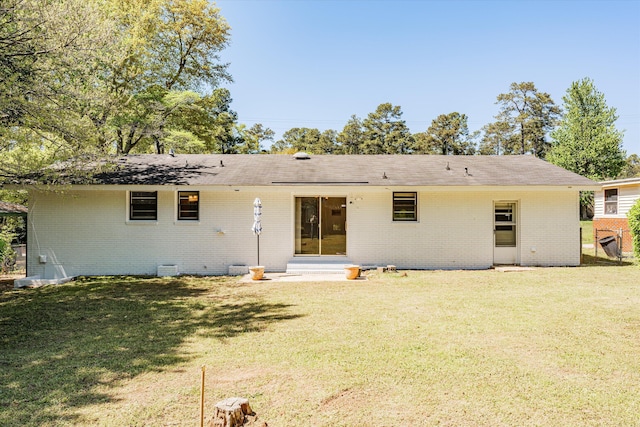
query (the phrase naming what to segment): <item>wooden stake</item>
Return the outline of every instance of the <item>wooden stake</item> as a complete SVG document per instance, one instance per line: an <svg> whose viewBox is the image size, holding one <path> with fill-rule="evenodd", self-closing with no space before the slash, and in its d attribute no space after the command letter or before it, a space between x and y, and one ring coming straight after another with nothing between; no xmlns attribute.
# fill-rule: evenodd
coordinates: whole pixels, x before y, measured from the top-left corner
<svg viewBox="0 0 640 427"><path fill-rule="evenodd" d="M202 370L201 375L201 390L200 409L200 427L204 427L204 406L205 384L205 365L203 365L201 369Z"/></svg>

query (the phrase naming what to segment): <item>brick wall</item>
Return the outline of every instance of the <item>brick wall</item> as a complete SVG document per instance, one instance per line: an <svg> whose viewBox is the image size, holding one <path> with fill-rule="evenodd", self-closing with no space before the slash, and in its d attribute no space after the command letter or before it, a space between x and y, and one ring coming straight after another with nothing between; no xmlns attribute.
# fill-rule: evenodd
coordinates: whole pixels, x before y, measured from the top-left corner
<svg viewBox="0 0 640 427"><path fill-rule="evenodd" d="M593 218L593 224L594 240L596 237L599 239L609 236L613 236L617 235L618 230L623 229L622 252L633 252L632 239L627 218L622 218L618 217L616 218Z"/></svg>
<svg viewBox="0 0 640 427"><path fill-rule="evenodd" d="M177 265L179 273L202 274L226 274L230 265L251 265L257 262L257 238L251 233L254 197L261 196L263 206L263 233L260 239L260 262L271 271L284 271L294 252L294 197L320 194L347 197L347 257L358 264L395 265L399 268L487 268L493 264L493 202L500 200L518 201L518 247L517 262L523 265L559 266L578 265L580 251L577 191L492 190L488 189L451 190L428 188L414 189L418 194L418 222L394 222L392 218L392 189L349 187L281 187L222 189L200 189L200 220L193 222L177 221L177 187L158 187L158 221L128 221L127 192L123 189L32 193L28 239L29 275L44 274L48 265L63 268L68 275L125 274L155 274L158 265ZM47 262L40 262L39 255L47 255Z"/></svg>
<svg viewBox="0 0 640 427"><path fill-rule="evenodd" d="M200 221L176 221L177 202L175 188L158 192L158 221L127 221L127 194L125 190L103 191L77 191L32 193L28 237L29 275L43 275L48 265L60 265L68 275L133 274L155 275L158 265L177 265L179 273L202 274L226 274L230 265L251 265L257 263L257 238L250 232L253 221L253 201L256 196L262 196L264 229L260 242L260 263L283 272L292 253L292 223L289 194L273 192L267 195L265 190L200 192ZM39 263L39 255L47 255L47 263Z"/></svg>

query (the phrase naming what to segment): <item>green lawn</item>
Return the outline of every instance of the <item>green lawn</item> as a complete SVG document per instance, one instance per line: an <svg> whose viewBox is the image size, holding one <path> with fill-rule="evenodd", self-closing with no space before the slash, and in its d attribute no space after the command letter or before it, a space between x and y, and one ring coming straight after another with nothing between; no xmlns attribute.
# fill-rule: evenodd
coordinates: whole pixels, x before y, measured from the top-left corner
<svg viewBox="0 0 640 427"><path fill-rule="evenodd" d="M582 243L585 244L593 244L594 242L594 237L592 221L590 220L584 220L580 222L582 230Z"/></svg>
<svg viewBox="0 0 640 427"><path fill-rule="evenodd" d="M367 281L309 283L262 282L242 284L231 278L92 278L59 286L0 292L0 426L198 426L201 365L206 367L206 407L209 413L216 401L233 396L247 397L258 416L272 426L561 426L640 426L640 268L631 265L541 269L504 273L493 271L440 271L374 274Z"/></svg>

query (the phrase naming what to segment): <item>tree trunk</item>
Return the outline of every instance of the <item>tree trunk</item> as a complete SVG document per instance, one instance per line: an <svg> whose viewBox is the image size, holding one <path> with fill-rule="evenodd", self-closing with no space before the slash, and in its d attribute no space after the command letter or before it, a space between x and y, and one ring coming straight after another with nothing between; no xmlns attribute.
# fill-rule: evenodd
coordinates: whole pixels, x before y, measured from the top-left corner
<svg viewBox="0 0 640 427"><path fill-rule="evenodd" d="M246 416L253 415L248 399L244 398L232 397L219 402L215 406L215 411L213 416L208 425L210 427L239 427L244 425Z"/></svg>

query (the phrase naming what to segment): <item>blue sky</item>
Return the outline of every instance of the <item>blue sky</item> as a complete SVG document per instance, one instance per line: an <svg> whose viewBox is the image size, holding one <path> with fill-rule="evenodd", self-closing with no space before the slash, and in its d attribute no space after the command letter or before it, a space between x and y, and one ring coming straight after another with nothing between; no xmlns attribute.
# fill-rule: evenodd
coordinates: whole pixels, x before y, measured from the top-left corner
<svg viewBox="0 0 640 427"><path fill-rule="evenodd" d="M404 119L413 133L424 131L438 115L456 111L467 115L471 132L494 120L498 110L495 100L499 93L507 93L512 82L532 81L540 92L548 92L559 106L571 82L590 77L609 105L618 109L617 129L625 130L624 147L628 154L640 154L640 0L606 1L543 1L327 0L220 0L215 3L232 28L230 45L221 54L222 61L229 62L234 83L228 85L240 122L250 126L257 122L274 130L278 139L286 130L296 127L341 130L352 115L364 118L380 104L387 102L401 106Z"/></svg>

